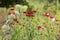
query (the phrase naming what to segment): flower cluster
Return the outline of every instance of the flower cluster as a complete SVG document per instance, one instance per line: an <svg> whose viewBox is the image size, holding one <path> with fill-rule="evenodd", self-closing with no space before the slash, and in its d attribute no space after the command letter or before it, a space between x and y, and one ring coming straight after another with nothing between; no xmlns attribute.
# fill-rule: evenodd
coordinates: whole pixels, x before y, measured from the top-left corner
<svg viewBox="0 0 60 40"><path fill-rule="evenodd" d="M26 15L26 16L31 17L35 16L34 15L34 13L38 12L35 10L31 10L29 11L24 11L23 13L27 14Z"/></svg>
<svg viewBox="0 0 60 40"><path fill-rule="evenodd" d="M46 11L45 16L50 18L51 19L52 19L53 23L55 21L55 17L54 16L50 16L52 15L48 12L47 13Z"/></svg>
<svg viewBox="0 0 60 40"><path fill-rule="evenodd" d="M10 20L10 18L12 18L10 21L13 20L12 22L9 24L14 25L16 21L16 23L18 23L18 18L17 18L18 15L17 15L18 13L16 13L15 11L13 11L14 10L14 8L9 9L12 11L8 13L8 16ZM10 15L12 15L13 17L11 17ZM10 17L9 16L10 16Z"/></svg>

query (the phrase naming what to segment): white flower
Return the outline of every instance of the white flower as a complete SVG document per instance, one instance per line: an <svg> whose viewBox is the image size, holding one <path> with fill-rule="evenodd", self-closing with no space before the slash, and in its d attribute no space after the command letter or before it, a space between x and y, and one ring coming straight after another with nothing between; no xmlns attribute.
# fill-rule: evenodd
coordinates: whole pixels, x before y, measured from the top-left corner
<svg viewBox="0 0 60 40"><path fill-rule="evenodd" d="M52 18L52 22L55 22L55 18Z"/></svg>

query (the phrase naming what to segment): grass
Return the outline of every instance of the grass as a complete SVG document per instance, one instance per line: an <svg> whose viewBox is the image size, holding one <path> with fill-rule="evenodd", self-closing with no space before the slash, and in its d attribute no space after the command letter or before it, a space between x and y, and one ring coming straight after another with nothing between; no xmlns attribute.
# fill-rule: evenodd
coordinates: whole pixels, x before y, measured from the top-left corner
<svg viewBox="0 0 60 40"><path fill-rule="evenodd" d="M30 1L30 6L31 4L35 6L33 9L34 11L36 8L37 12L35 13L35 16L33 17L33 19L29 17L27 17L25 15L24 16L23 15L21 17L19 17L19 22L20 24L15 24L14 27L11 30L13 30L13 32L10 33L13 33L13 35L11 40L56 40L56 33L58 28L57 28L57 26L60 26L60 25L56 25L55 22L52 22L50 18L47 18L47 17L43 16L45 12L50 12L52 16L53 15L53 16L56 15L57 20L59 20L60 15L59 14L60 12L58 11L58 13L57 14L54 14L54 11L56 12L55 5L52 4L52 5L49 6L48 8L47 6L44 9L44 7L46 3L45 1L44 3L40 3L35 1ZM41 29L39 30L37 29L37 26L41 25L41 26L45 26L46 27L46 29ZM47 7L47 10L45 9ZM41 14L43 14L41 15ZM46 23L44 24L44 23ZM25 25L23 26L23 25ZM2 13L1 13L2 14ZM4 14L3 14L4 15ZM3 16L4 17L4 16ZM59 16L59 17L58 17ZM25 24L24 24L25 23Z"/></svg>
<svg viewBox="0 0 60 40"><path fill-rule="evenodd" d="M1 8L0 6L0 24L4 21L6 20L6 15L7 17L6 12L6 8Z"/></svg>

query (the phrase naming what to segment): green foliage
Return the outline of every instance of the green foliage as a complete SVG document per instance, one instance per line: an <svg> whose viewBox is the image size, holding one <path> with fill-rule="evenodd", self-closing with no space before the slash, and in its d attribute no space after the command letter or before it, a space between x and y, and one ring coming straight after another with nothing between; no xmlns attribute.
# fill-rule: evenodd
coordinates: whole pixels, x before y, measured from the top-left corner
<svg viewBox="0 0 60 40"><path fill-rule="evenodd" d="M16 4L28 5L27 4L29 3L25 1L27 0L0 0L0 7L4 7L9 8L7 7L14 6Z"/></svg>
<svg viewBox="0 0 60 40"><path fill-rule="evenodd" d="M55 0L48 0L49 3L51 3Z"/></svg>
<svg viewBox="0 0 60 40"><path fill-rule="evenodd" d="M17 4L26 5L29 3L25 1L27 0L15 0L16 5Z"/></svg>

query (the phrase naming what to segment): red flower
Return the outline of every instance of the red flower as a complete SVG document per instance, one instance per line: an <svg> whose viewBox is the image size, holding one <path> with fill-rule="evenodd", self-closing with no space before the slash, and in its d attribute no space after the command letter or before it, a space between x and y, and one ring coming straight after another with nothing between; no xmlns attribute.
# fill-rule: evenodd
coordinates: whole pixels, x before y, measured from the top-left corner
<svg viewBox="0 0 60 40"><path fill-rule="evenodd" d="M15 22L18 23L18 20Z"/></svg>
<svg viewBox="0 0 60 40"><path fill-rule="evenodd" d="M11 12L11 14L15 14L15 12Z"/></svg>
<svg viewBox="0 0 60 40"><path fill-rule="evenodd" d="M31 12L27 12L27 14L31 14Z"/></svg>
<svg viewBox="0 0 60 40"><path fill-rule="evenodd" d="M26 14L26 16L31 16L31 14Z"/></svg>
<svg viewBox="0 0 60 40"><path fill-rule="evenodd" d="M40 28L41 30L42 26L37 26L39 30Z"/></svg>
<svg viewBox="0 0 60 40"><path fill-rule="evenodd" d="M9 24L13 25L16 23L12 22Z"/></svg>
<svg viewBox="0 0 60 40"><path fill-rule="evenodd" d="M10 7L10 10L14 10L13 6L11 9Z"/></svg>
<svg viewBox="0 0 60 40"><path fill-rule="evenodd" d="M33 11L31 10L27 12L29 14L33 14Z"/></svg>
<svg viewBox="0 0 60 40"><path fill-rule="evenodd" d="M27 12L26 16L29 16L30 17L35 15L33 13L37 11L35 10L33 11L31 10Z"/></svg>
<svg viewBox="0 0 60 40"><path fill-rule="evenodd" d="M55 17L54 16L50 16L51 19Z"/></svg>
<svg viewBox="0 0 60 40"><path fill-rule="evenodd" d="M14 21L17 21L17 18L13 18Z"/></svg>
<svg viewBox="0 0 60 40"><path fill-rule="evenodd" d="M40 29L45 29L47 27L43 26L37 26L39 30Z"/></svg>
<svg viewBox="0 0 60 40"><path fill-rule="evenodd" d="M9 12L8 15L13 14L15 14L15 12Z"/></svg>
<svg viewBox="0 0 60 40"><path fill-rule="evenodd" d="M30 10L30 14L33 14L33 12L34 11Z"/></svg>
<svg viewBox="0 0 60 40"><path fill-rule="evenodd" d="M50 15L50 13L48 12L44 14L46 15L45 16L49 17Z"/></svg>
<svg viewBox="0 0 60 40"><path fill-rule="evenodd" d="M13 20L18 23L18 19L16 18L13 19Z"/></svg>
<svg viewBox="0 0 60 40"><path fill-rule="evenodd" d="M34 14L31 14L31 16L34 16Z"/></svg>
<svg viewBox="0 0 60 40"><path fill-rule="evenodd" d="M28 17L34 16L34 14L26 14L26 16L30 16Z"/></svg>
<svg viewBox="0 0 60 40"><path fill-rule="evenodd" d="M12 13L10 12L7 14L10 15Z"/></svg>

